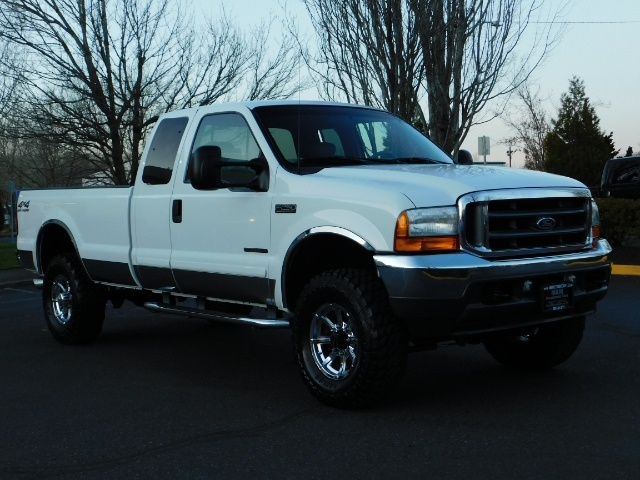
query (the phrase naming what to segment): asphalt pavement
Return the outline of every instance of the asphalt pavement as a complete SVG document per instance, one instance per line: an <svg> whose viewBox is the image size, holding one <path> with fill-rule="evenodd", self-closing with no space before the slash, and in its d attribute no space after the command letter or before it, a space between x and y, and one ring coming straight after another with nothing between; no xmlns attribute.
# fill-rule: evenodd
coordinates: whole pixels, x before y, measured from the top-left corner
<svg viewBox="0 0 640 480"><path fill-rule="evenodd" d="M126 303L121 310L108 309L103 334L90 346L62 346L52 339L42 319L40 292L31 285L0 287L0 479L247 479L322 479L331 478L368 479L593 479L638 480L640 474L640 324L638 320L640 277L615 276L608 296L600 303L598 313L589 316L583 342L571 359L549 373L519 373L496 364L481 346L450 346L410 355L408 370L394 398L387 404L363 411L343 411L322 406L308 393L298 375L288 330L266 331L151 313Z"/></svg>

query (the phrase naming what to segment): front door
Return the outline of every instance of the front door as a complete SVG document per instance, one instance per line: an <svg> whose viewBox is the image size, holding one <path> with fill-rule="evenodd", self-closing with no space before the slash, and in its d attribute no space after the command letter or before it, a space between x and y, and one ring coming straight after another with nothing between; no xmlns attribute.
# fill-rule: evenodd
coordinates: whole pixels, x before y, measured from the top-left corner
<svg viewBox="0 0 640 480"><path fill-rule="evenodd" d="M182 293L251 303L264 304L270 295L267 270L269 255L271 192L257 192L242 188L232 188L204 191L200 191L193 188L186 173L185 178L177 179L174 185L172 200L171 240L172 246L171 267L179 289ZM197 148L204 145L215 145L220 148L222 159L237 162L260 158L262 154L244 117L238 113L222 113L197 116L198 130L188 156ZM228 178L229 183L237 183L233 178ZM222 175L231 175L233 171Z"/></svg>

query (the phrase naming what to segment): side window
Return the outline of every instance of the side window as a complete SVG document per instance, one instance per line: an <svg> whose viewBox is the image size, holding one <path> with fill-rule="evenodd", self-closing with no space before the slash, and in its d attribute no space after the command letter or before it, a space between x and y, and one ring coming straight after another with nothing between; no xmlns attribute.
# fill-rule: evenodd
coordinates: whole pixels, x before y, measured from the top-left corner
<svg viewBox="0 0 640 480"><path fill-rule="evenodd" d="M639 181L640 173L640 162L631 162L627 163L625 162L618 167L613 176L612 182L613 184L630 183L635 183Z"/></svg>
<svg viewBox="0 0 640 480"><path fill-rule="evenodd" d="M290 162L297 162L297 154L295 145L292 134L289 130L282 128L269 128L269 132L276 143L278 148L286 160Z"/></svg>
<svg viewBox="0 0 640 480"><path fill-rule="evenodd" d="M204 117L199 125L191 152L202 146L218 146L221 151L222 160L230 162L245 162L262 157L263 155L254 138L248 125L242 115L234 113L208 115ZM222 170L222 179L230 183L240 183L251 180L254 175L253 171L247 168L229 166ZM189 182L188 169L185 182Z"/></svg>
<svg viewBox="0 0 640 480"><path fill-rule="evenodd" d="M188 122L188 117L180 117L176 118L166 118L161 121L156 130L150 145L145 164L142 177L142 181L147 184L156 185L168 184L170 182L177 153L181 140Z"/></svg>
<svg viewBox="0 0 640 480"><path fill-rule="evenodd" d="M234 161L247 161L260 157L261 153L259 148L244 118L239 114L215 114L204 117L199 126L192 149L192 154L199 146L210 145L214 145L220 147L223 160Z"/></svg>

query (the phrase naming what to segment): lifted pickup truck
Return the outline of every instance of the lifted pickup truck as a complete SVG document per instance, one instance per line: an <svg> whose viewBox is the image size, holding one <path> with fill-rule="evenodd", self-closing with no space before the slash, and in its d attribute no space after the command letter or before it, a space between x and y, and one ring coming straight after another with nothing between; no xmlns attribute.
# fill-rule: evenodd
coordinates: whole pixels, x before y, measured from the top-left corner
<svg viewBox="0 0 640 480"><path fill-rule="evenodd" d="M301 376L313 394L327 404L343 407L366 406L386 396L400 379L410 350L432 348L442 342L483 343L490 354L506 366L523 369L549 368L569 359L581 340L586 316L606 294L610 275L609 244L598 236L598 211L586 186L572 179L522 170L459 165L416 130L390 113L367 107L316 102L255 102L202 107L168 113L159 120L143 153L135 186L95 188L27 190L20 193L18 252L22 266L43 275L43 305L48 328L59 342L71 344L90 341L100 333L108 300L117 308L127 299L150 310L264 327L291 327Z"/></svg>

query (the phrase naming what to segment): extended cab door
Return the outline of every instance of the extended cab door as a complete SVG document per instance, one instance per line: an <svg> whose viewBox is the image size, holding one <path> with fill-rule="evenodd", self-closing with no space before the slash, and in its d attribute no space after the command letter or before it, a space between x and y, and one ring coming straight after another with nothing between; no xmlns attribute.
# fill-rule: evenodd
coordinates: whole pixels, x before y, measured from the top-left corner
<svg viewBox="0 0 640 480"><path fill-rule="evenodd" d="M171 196L176 174L177 159L181 150L190 146L183 147L190 119L195 115L195 110L171 113L165 116L159 122L144 153L134 189L131 208L132 242L131 260L141 287L171 291L177 289L170 266L171 250L170 225L171 217Z"/></svg>
<svg viewBox="0 0 640 480"><path fill-rule="evenodd" d="M209 297L264 304L270 296L267 269L269 256L271 193L252 191L247 188L225 188L213 190L196 190L190 183L185 164L184 173L175 183L172 200L171 239L172 247L171 266L180 292ZM194 150L201 146L212 145L219 147L223 161L244 162L264 157L245 119L240 113L199 113L194 124L197 128L194 141L182 159L187 164ZM231 178L235 172L224 170L222 175L229 175L228 183L237 183L239 179Z"/></svg>

